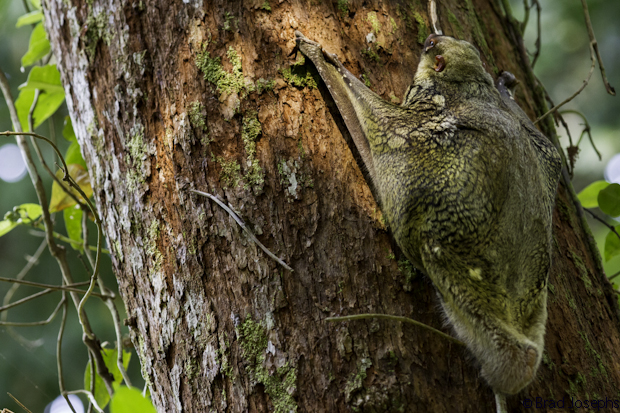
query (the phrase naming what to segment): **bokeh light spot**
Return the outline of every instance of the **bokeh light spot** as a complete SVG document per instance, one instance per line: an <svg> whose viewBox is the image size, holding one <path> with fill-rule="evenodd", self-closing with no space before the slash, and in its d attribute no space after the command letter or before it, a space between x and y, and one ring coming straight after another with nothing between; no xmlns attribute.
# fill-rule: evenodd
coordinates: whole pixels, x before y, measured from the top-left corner
<svg viewBox="0 0 620 413"><path fill-rule="evenodd" d="M605 180L611 183L620 183L620 154L617 154L611 158L607 164L604 172Z"/></svg>
<svg viewBox="0 0 620 413"><path fill-rule="evenodd" d="M27 172L25 164L20 151L17 145L10 143L11 144L6 144L0 147L0 179L7 182L16 182L22 179Z"/></svg>

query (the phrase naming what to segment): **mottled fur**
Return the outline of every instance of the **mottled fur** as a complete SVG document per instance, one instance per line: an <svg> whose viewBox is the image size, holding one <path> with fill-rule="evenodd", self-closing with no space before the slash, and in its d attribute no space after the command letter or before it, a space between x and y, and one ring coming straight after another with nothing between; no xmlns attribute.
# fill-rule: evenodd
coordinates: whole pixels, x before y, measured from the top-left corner
<svg viewBox="0 0 620 413"><path fill-rule="evenodd" d="M398 244L409 259L433 281L448 319L481 366L482 375L497 393L514 394L531 382L537 371L544 347L548 273L551 261L552 212L561 165L557 151L505 92L500 94L480 60L478 51L469 43L444 36L431 35L427 41L412 85L406 92L403 105L397 106L382 99L346 70L335 56L322 51L320 46L296 32L297 42L302 53L312 60L330 91L345 121L378 193L384 216Z"/></svg>

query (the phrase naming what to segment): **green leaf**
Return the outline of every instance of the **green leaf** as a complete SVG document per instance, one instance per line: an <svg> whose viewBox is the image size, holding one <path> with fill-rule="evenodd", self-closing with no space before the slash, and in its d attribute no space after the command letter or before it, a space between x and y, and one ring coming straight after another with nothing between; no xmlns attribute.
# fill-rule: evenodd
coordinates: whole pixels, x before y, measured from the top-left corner
<svg viewBox="0 0 620 413"><path fill-rule="evenodd" d="M593 208L598 207L598 195L601 190L609 186L609 183L603 180L599 180L592 183L585 188L578 194L578 198L584 208Z"/></svg>
<svg viewBox="0 0 620 413"><path fill-rule="evenodd" d="M37 66L32 68L28 76L27 82L19 86L19 90L33 90L38 89L43 92L52 93L64 93L64 89L61 81L60 74L55 64L52 64L44 66Z"/></svg>
<svg viewBox="0 0 620 413"><path fill-rule="evenodd" d="M34 8L38 10L40 10L42 9L41 4L41 0L29 0L29 1Z"/></svg>
<svg viewBox="0 0 620 413"><path fill-rule="evenodd" d="M615 217L620 216L620 184L613 183L608 186L599 192L598 199L599 208L605 213L610 216Z"/></svg>
<svg viewBox="0 0 620 413"><path fill-rule="evenodd" d="M33 114L33 121L35 130L39 126L52 115L53 115L63 102L65 97L64 93L56 93L52 94L46 93L39 94L38 102ZM15 103L21 125L24 131L29 132L30 130L28 126L28 115L34 99L35 93L33 90L25 90L20 92L19 96Z"/></svg>
<svg viewBox="0 0 620 413"><path fill-rule="evenodd" d="M40 10L36 10L29 13L23 15L18 18L16 25L17 28L27 25L33 24L36 23L41 22L43 18L43 14Z"/></svg>
<svg viewBox="0 0 620 413"><path fill-rule="evenodd" d="M157 413L151 401L147 398L143 397L140 390L133 387L121 386L115 392L110 405L110 413L133 413L137 412L146 413Z"/></svg>
<svg viewBox="0 0 620 413"><path fill-rule="evenodd" d="M57 110L59 106L63 103L65 96L60 79L60 75L54 64L41 67L35 67L31 70L26 83L20 86L21 91L19 96L15 103L21 125L24 131L30 131L28 124L28 115L34 99L35 93L35 89L40 89L41 91L33 116L34 128L36 128Z"/></svg>
<svg viewBox="0 0 620 413"><path fill-rule="evenodd" d="M110 400L110 397L103 380L96 372L96 367L95 369L95 387L93 393L95 399L97 403L102 409L106 407ZM87 364L84 379L84 388L90 391L91 387L90 360Z"/></svg>
<svg viewBox="0 0 620 413"><path fill-rule="evenodd" d="M2 220L4 221L0 221L0 236L2 236L9 232L19 224L16 222L8 220Z"/></svg>
<svg viewBox="0 0 620 413"><path fill-rule="evenodd" d="M13 211L7 213L4 220L0 222L0 236L4 235L9 232L18 225L29 223L39 218L42 214L42 207L38 204L30 203L26 203L13 208Z"/></svg>
<svg viewBox="0 0 620 413"><path fill-rule="evenodd" d="M39 218L42 214L42 209L39 204L31 203L26 203L18 206L13 209L19 213L20 218L18 222L21 223L29 223Z"/></svg>
<svg viewBox="0 0 620 413"><path fill-rule="evenodd" d="M72 206L74 207L64 209L63 214L65 225L69 238L77 242L75 243L70 243L73 249L81 251L83 249L82 226L82 220L83 212L79 205Z"/></svg>
<svg viewBox="0 0 620 413"><path fill-rule="evenodd" d="M103 356L104 362L110 373L113 375L115 383L121 383L123 379L122 374L119 369L117 363L117 349L107 349L103 348ZM123 350L123 365L126 371L130 360L131 353Z"/></svg>
<svg viewBox="0 0 620 413"><path fill-rule="evenodd" d="M19 223L23 223L22 221L30 222L35 220L39 218L42 214L42 208L39 204L31 203L25 203L17 207L21 218Z"/></svg>
<svg viewBox="0 0 620 413"><path fill-rule="evenodd" d="M606 237L605 244L605 261L608 261L614 257L620 254L620 239L616 233L609 231ZM616 232L620 233L620 225L615 227Z"/></svg>
<svg viewBox="0 0 620 413"><path fill-rule="evenodd" d="M71 142L77 142L77 139L74 130L72 126L72 122L70 116L66 116L64 120L64 124L62 132L63 137L68 141Z"/></svg>
<svg viewBox="0 0 620 413"><path fill-rule="evenodd" d="M102 348L102 356L104 363L114 378L113 386L118 390L124 388L128 388L125 386L119 386L123 379L117 364L117 349L112 349ZM95 383L95 398L100 407L103 408L107 405L110 400L109 394L106 389L103 379L96 372ZM87 365L84 380L84 389L90 389L90 361ZM132 354L123 350L123 365L126 371ZM145 412L149 410L136 409L134 412ZM116 391L114 397L116 397Z"/></svg>
<svg viewBox="0 0 620 413"><path fill-rule="evenodd" d="M64 157L67 164L77 164L82 166L87 171L87 167L81 153L79 144L77 142L73 142L69 147L66 152Z"/></svg>
<svg viewBox="0 0 620 413"><path fill-rule="evenodd" d="M50 44L46 36L45 30L42 23L40 21L32 31L30 39L28 51L26 53L22 58L21 63L24 68L32 65L49 53L51 49Z"/></svg>

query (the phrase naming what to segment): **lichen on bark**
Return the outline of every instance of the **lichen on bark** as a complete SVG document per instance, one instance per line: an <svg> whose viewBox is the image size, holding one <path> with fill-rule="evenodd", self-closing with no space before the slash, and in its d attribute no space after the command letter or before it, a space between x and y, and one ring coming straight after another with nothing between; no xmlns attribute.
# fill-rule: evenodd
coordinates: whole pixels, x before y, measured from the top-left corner
<svg viewBox="0 0 620 413"><path fill-rule="evenodd" d="M249 316L237 329L237 335L242 351L242 355L248 363L246 369L249 373L251 378L265 387L265 391L269 396L276 413L283 413L296 412L298 407L293 395L296 390L297 373L295 368L289 365L288 361L281 367L275 369L275 372L271 373L265 366L269 342L266 329L261 324L254 321Z"/></svg>

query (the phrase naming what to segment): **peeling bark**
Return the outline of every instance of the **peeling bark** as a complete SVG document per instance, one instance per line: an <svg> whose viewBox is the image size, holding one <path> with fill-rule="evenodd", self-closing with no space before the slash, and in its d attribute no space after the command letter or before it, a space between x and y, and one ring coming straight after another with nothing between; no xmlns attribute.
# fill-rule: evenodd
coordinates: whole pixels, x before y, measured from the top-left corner
<svg viewBox="0 0 620 413"><path fill-rule="evenodd" d="M413 76L429 23L424 2L300 2L106 1L46 0L45 21L65 87L68 107L89 171L127 313L131 335L158 411L330 411L393 411L494 412L494 397L464 350L426 331L382 320L332 324L323 321L328 316L372 312L407 316L441 329L443 324L432 284L402 262L384 225L337 110L310 64L294 65L292 53L296 28L338 55L347 68L369 82L384 99L400 100ZM567 188L561 185L554 217L554 262L550 280L549 315L544 362L533 385L508 400L510 411L520 411L522 398L618 397L620 370L615 352L620 344L617 303L577 208L573 205ZM475 43L491 74L508 69L524 82L518 96L529 115L543 112L524 71L526 67L495 3L480 0L440 1L438 10L443 31ZM212 192L236 211L262 242L296 271L286 272L251 242L224 209L188 190ZM367 44L371 31L376 41Z"/></svg>

